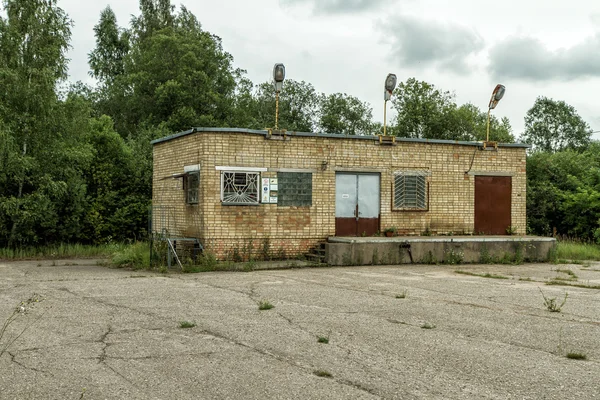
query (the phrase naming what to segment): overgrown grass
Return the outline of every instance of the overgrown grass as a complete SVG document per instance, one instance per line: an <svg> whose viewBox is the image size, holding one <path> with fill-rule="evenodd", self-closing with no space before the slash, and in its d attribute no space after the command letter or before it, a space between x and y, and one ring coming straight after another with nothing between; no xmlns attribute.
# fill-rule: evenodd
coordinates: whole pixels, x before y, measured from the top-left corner
<svg viewBox="0 0 600 400"><path fill-rule="evenodd" d="M113 265L120 268L145 269L151 268L149 247L148 243L142 242L138 242L134 244L126 246L122 249L113 253L112 260Z"/></svg>
<svg viewBox="0 0 600 400"><path fill-rule="evenodd" d="M330 372L323 370L316 370L312 372L317 376L319 377L332 378L332 374Z"/></svg>
<svg viewBox="0 0 600 400"><path fill-rule="evenodd" d="M584 243L572 241L558 241L556 249L556 259L581 260L600 260L600 245L589 243Z"/></svg>
<svg viewBox="0 0 600 400"><path fill-rule="evenodd" d="M478 273L461 270L455 270L455 273L460 274L474 276L487 278L496 279L510 279L509 277L502 275L493 274L489 273Z"/></svg>
<svg viewBox="0 0 600 400"><path fill-rule="evenodd" d="M327 336L318 336L318 343L328 344L329 342L329 337Z"/></svg>
<svg viewBox="0 0 600 400"><path fill-rule="evenodd" d="M566 281L554 279L552 280L548 281L547 280L546 285L555 286L569 286L582 288L591 289L600 289L600 285L587 284L583 283L575 283L571 281Z"/></svg>
<svg viewBox="0 0 600 400"><path fill-rule="evenodd" d="M404 290L400 293L395 295L395 298L398 299L405 299L407 295L407 290Z"/></svg>
<svg viewBox="0 0 600 400"><path fill-rule="evenodd" d="M274 305L272 304L267 300L261 300L259 304L259 310L268 310L274 308Z"/></svg>
<svg viewBox="0 0 600 400"><path fill-rule="evenodd" d="M185 321L181 321L179 325L180 328L185 329L192 328L196 326L196 324L195 322Z"/></svg>
<svg viewBox="0 0 600 400"><path fill-rule="evenodd" d="M559 304L557 298L552 298L546 297L542 291L538 288L539 289L544 301L543 302L546 308L551 312L561 312L562 308L565 304L567 300L568 296L568 294L566 291L563 301Z"/></svg>
<svg viewBox="0 0 600 400"><path fill-rule="evenodd" d="M570 352L566 354L566 357L570 359L581 360L587 360L587 356L585 354L576 352Z"/></svg>
<svg viewBox="0 0 600 400"><path fill-rule="evenodd" d="M52 246L26 247L13 249L7 248L0 248L0 260L6 260L44 259L51 258L82 258L111 257L116 252L121 251L129 245L114 243L109 244L99 245L67 244L61 244Z"/></svg>

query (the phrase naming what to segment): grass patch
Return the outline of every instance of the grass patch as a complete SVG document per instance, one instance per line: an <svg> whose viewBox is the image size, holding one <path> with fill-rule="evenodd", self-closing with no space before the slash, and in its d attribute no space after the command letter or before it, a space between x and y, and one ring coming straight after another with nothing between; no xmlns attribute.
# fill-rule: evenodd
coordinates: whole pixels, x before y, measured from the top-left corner
<svg viewBox="0 0 600 400"><path fill-rule="evenodd" d="M7 260L43 259L52 258L84 258L109 257L117 251L124 249L128 245L112 243L111 244L97 245L69 244L60 244L52 246L30 247L14 248L16 249L6 248L0 248L0 260Z"/></svg>
<svg viewBox="0 0 600 400"><path fill-rule="evenodd" d="M558 241L556 249L556 256L558 259L579 260L600 260L600 245L589 243L583 243L571 241Z"/></svg>
<svg viewBox="0 0 600 400"><path fill-rule="evenodd" d="M313 371L313 374L319 377L332 378L333 376L330 372L323 370L317 370Z"/></svg>
<svg viewBox="0 0 600 400"><path fill-rule="evenodd" d="M486 278L497 279L510 279L509 277L502 275L493 274L489 273L478 273L461 270L455 270L454 272L458 274L460 274L474 276Z"/></svg>
<svg viewBox="0 0 600 400"><path fill-rule="evenodd" d="M126 246L120 250L115 252L112 257L112 263L115 267L122 268L131 268L136 270L143 269L147 269L151 268L149 247L148 243L142 242L138 242L131 245Z"/></svg>
<svg viewBox="0 0 600 400"><path fill-rule="evenodd" d="M272 304L267 300L261 300L259 304L259 310L268 310L274 308L274 305Z"/></svg>
<svg viewBox="0 0 600 400"><path fill-rule="evenodd" d="M179 325L180 328L185 329L192 328L196 326L196 323L188 321L181 321Z"/></svg>
<svg viewBox="0 0 600 400"><path fill-rule="evenodd" d="M557 272L560 272L569 275L571 280L576 280L578 277L572 270L568 269L556 269Z"/></svg>
<svg viewBox="0 0 600 400"><path fill-rule="evenodd" d="M577 360L587 360L587 356L585 354L576 352L570 352L566 354L566 356L567 358Z"/></svg>
<svg viewBox="0 0 600 400"><path fill-rule="evenodd" d="M328 344L329 342L329 338L324 336L318 336L318 343Z"/></svg>
<svg viewBox="0 0 600 400"><path fill-rule="evenodd" d="M581 283L575 283L571 281L559 280L554 279L549 281L548 281L544 284L551 286L567 286L583 288L590 289L600 289L600 285L593 285Z"/></svg>

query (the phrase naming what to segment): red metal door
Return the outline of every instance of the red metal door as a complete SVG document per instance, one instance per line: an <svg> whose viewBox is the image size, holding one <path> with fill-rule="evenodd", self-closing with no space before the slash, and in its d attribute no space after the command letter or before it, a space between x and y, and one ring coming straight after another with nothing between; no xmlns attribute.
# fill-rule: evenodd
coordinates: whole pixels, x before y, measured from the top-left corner
<svg viewBox="0 0 600 400"><path fill-rule="evenodd" d="M363 235L370 236L379 231L380 211L380 178L378 174L338 173L336 176L336 236L356 236Z"/></svg>
<svg viewBox="0 0 600 400"><path fill-rule="evenodd" d="M511 177L501 176L475 176L475 213L474 234L503 235L507 234L507 230L511 225L511 203L512 181Z"/></svg>

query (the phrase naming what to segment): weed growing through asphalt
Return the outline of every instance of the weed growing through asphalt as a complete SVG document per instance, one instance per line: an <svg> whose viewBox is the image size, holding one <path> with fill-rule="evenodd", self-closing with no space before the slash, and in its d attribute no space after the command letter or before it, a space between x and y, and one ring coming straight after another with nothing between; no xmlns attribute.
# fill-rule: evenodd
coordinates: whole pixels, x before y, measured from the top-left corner
<svg viewBox="0 0 600 400"><path fill-rule="evenodd" d="M557 300L557 298L550 298L546 297L542 291L538 288L543 297L545 307L551 312L561 312L562 307L564 306L566 302L568 297L568 293L566 292L565 291L565 296L563 301L559 304Z"/></svg>
<svg viewBox="0 0 600 400"><path fill-rule="evenodd" d="M565 274L569 276L571 280L577 280L578 278L578 277L572 270L568 269L556 269L557 272L560 272Z"/></svg>
<svg viewBox="0 0 600 400"><path fill-rule="evenodd" d="M560 286L568 286L584 288L589 289L600 289L600 285L596 285L580 283L576 283L562 280L553 279L553 280L548 281L544 284L548 285L553 286L551 285Z"/></svg>
<svg viewBox="0 0 600 400"><path fill-rule="evenodd" d="M333 376L330 372L323 370L316 370L313 372L315 376L321 377L332 378Z"/></svg>
<svg viewBox="0 0 600 400"><path fill-rule="evenodd" d="M192 328L196 326L196 323L188 321L181 321L179 325L179 327L183 329Z"/></svg>
<svg viewBox="0 0 600 400"><path fill-rule="evenodd" d="M328 344L329 342L329 335L327 336L318 336L318 343Z"/></svg>
<svg viewBox="0 0 600 400"><path fill-rule="evenodd" d="M261 300L259 304L259 310L268 310L274 308L274 305L272 304L267 300Z"/></svg>
<svg viewBox="0 0 600 400"><path fill-rule="evenodd" d="M566 354L566 356L567 358L577 360L587 360L587 356L585 354L576 352L570 352Z"/></svg>
<svg viewBox="0 0 600 400"><path fill-rule="evenodd" d="M11 314L5 321L0 329L0 358L6 352L13 343L21 337L30 326L42 317L44 313L29 323L19 332L12 335L8 333L12 324L19 318L25 318L25 316L31 312L35 305L43 301L43 297L37 294L33 294L29 299L21 302L16 306Z"/></svg>
<svg viewBox="0 0 600 400"><path fill-rule="evenodd" d="M478 273L461 270L455 270L455 273L460 274L474 276L487 278L496 279L510 279L510 278L506 276L488 273Z"/></svg>
<svg viewBox="0 0 600 400"><path fill-rule="evenodd" d="M426 322L420 326L422 327L420 328L425 329L434 329L436 326L435 325L431 323Z"/></svg>

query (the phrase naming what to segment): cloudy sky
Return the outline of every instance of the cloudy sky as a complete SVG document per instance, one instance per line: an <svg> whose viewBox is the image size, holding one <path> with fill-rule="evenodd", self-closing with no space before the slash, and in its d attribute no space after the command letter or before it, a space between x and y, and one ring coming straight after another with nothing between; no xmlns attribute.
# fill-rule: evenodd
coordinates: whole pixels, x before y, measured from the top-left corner
<svg viewBox="0 0 600 400"><path fill-rule="evenodd" d="M393 71L401 81L413 76L455 93L459 104L470 102L485 110L494 85L501 83L507 87L506 95L495 111L495 115L509 117L517 136L523 131L525 113L541 95L564 101L574 106L594 130L600 130L600 104L594 93L600 86L600 2L591 0L505 0L501 1L461 0L305 0L183 0L172 4L183 4L197 16L205 29L221 37L225 49L234 56L236 65L247 70L249 78L257 83L269 80L274 62L284 62L288 78L311 82L317 90L325 93L345 92L370 103L378 120L383 118L383 84L386 74ZM110 4L116 14L121 26L127 25L132 14L138 14L138 0L99 0L92 2L77 0L59 0L59 4L74 21L70 71L71 79L92 82L88 76L87 55L94 47L93 29L103 8Z"/></svg>

